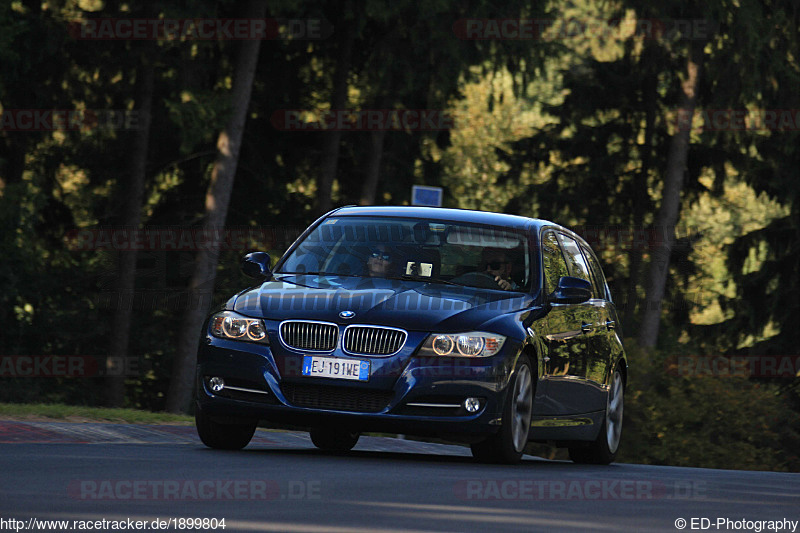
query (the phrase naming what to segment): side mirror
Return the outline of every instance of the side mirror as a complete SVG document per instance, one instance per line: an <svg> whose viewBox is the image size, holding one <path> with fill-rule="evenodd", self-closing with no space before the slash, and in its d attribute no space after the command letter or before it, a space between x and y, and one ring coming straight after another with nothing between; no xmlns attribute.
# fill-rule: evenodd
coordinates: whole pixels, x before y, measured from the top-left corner
<svg viewBox="0 0 800 533"><path fill-rule="evenodd" d="M579 278L568 276L562 276L559 280L556 290L551 293L549 299L551 303L562 304L578 304L588 301L592 295L592 286L590 282Z"/></svg>
<svg viewBox="0 0 800 533"><path fill-rule="evenodd" d="M241 271L248 277L256 279L262 279L269 278L271 275L270 267L271 261L269 254L262 252L253 252L244 256L240 265Z"/></svg>

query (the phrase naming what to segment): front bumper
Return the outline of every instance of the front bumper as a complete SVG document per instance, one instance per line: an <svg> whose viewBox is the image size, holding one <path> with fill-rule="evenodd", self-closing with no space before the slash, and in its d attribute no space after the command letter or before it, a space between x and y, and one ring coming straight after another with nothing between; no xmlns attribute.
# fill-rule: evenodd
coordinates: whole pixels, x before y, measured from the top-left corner
<svg viewBox="0 0 800 533"><path fill-rule="evenodd" d="M510 375L519 345L508 341L499 354L485 358L395 356L374 361L374 374L365 382L303 376L300 363L304 354L287 352L284 346L271 346L225 340L207 336L199 349L197 372L197 406L221 422L237 420L258 420L274 427L308 428L333 424L356 431L388 432L466 440L491 434L498 430ZM212 392L207 380L213 376L223 377L227 386L220 392ZM476 413L468 413L463 404L467 397L480 398L480 407ZM334 357L357 359L342 353L333 353Z"/></svg>

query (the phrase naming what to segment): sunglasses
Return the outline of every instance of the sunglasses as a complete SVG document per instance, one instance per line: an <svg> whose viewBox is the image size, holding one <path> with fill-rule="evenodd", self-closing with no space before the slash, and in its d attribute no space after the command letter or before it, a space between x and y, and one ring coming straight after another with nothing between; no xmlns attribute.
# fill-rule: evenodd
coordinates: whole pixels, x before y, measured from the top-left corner
<svg viewBox="0 0 800 533"><path fill-rule="evenodd" d="M373 251L371 256L372 258L381 259L385 261L390 261L391 259L391 255L385 252L382 252L378 250L374 250L376 251Z"/></svg>

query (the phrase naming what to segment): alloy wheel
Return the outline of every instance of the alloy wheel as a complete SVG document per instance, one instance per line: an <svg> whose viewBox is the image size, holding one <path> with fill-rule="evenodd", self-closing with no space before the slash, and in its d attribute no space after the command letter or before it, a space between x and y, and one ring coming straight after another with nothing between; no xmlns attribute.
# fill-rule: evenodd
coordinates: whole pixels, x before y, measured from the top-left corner
<svg viewBox="0 0 800 533"><path fill-rule="evenodd" d="M522 451L526 445L531 422L532 408L532 382L530 370L527 365L521 365L518 370L518 375L515 383L512 410L512 421L513 427L512 432L514 449L518 452Z"/></svg>

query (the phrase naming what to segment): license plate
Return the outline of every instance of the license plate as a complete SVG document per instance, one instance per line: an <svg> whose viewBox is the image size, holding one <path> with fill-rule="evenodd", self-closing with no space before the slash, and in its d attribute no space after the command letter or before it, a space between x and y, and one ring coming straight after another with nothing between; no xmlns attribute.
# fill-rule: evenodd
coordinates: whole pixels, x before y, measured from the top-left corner
<svg viewBox="0 0 800 533"><path fill-rule="evenodd" d="M340 358L312 356L304 356L302 370L302 374L306 376L322 377L363 381L367 381L369 378L370 365L369 361L344 359Z"/></svg>

